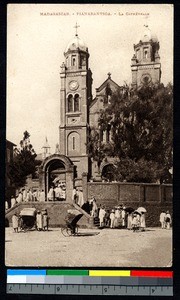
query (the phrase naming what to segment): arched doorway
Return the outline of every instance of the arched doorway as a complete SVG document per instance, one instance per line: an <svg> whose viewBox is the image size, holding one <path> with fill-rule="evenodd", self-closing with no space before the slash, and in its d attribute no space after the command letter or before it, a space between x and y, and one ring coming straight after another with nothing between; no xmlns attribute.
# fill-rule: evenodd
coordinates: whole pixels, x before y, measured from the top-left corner
<svg viewBox="0 0 180 300"><path fill-rule="evenodd" d="M102 169L102 174L101 172L102 176L102 180L103 179L107 181L111 182L115 180L115 166L112 164L106 164Z"/></svg>
<svg viewBox="0 0 180 300"><path fill-rule="evenodd" d="M73 187L74 181L74 166L73 164L68 157L67 157L63 155L55 154L46 158L43 163L41 167L42 169L42 187L45 191L46 199L50 188L52 188L57 191L59 187L60 195L61 195L58 200L71 201ZM54 195L53 200L57 200L57 198L54 190ZM68 185L68 190L67 188Z"/></svg>
<svg viewBox="0 0 180 300"><path fill-rule="evenodd" d="M61 182L62 184L66 184L66 172L64 163L60 160L55 160L51 162L47 168L48 176L48 191L51 186L55 186L57 182Z"/></svg>

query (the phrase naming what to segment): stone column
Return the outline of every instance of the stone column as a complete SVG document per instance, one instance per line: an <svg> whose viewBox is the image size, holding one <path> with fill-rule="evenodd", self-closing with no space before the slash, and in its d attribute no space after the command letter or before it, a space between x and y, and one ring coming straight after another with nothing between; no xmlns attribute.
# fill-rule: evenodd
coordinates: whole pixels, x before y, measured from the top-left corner
<svg viewBox="0 0 180 300"><path fill-rule="evenodd" d="M82 174L82 183L83 195L84 201L87 201L88 199L88 189L87 178L88 174L85 172L83 173Z"/></svg>
<svg viewBox="0 0 180 300"><path fill-rule="evenodd" d="M43 171L41 171L39 177L39 189L42 190L42 188L45 192L45 172Z"/></svg>
<svg viewBox="0 0 180 300"><path fill-rule="evenodd" d="M45 200L47 201L48 187L48 171L46 171L46 185L44 190L45 194Z"/></svg>

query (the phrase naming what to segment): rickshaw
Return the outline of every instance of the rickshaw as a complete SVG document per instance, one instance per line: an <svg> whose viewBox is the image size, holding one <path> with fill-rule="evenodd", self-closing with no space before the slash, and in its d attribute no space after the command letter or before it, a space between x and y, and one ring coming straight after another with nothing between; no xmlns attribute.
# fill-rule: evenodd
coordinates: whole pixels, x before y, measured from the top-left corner
<svg viewBox="0 0 180 300"><path fill-rule="evenodd" d="M35 208L25 208L21 210L20 215L20 226L21 230L26 231L32 229L34 227L36 227L36 216L37 212Z"/></svg>
<svg viewBox="0 0 180 300"><path fill-rule="evenodd" d="M62 227L61 226L61 231L63 235L67 237L68 236L73 236L78 234L78 227L77 223L81 218L84 215L77 210L75 209L70 209L67 211L68 213L65 218L65 220L66 224Z"/></svg>

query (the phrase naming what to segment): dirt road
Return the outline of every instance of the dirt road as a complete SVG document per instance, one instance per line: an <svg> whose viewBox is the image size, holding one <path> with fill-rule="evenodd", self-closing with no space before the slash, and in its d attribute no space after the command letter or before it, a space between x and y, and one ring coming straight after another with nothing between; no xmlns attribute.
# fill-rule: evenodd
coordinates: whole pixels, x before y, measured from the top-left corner
<svg viewBox="0 0 180 300"><path fill-rule="evenodd" d="M170 266L172 259L172 230L164 230L157 228L149 228L144 232L139 232L135 233L124 229L79 229L79 236L64 237L61 232L60 228L52 228L47 232L29 231L25 233L14 233L12 228L6 228L6 241L5 250L6 256L5 258L7 266L57 266L78 267L83 266L102 267L100 266L109 267L161 267Z"/></svg>

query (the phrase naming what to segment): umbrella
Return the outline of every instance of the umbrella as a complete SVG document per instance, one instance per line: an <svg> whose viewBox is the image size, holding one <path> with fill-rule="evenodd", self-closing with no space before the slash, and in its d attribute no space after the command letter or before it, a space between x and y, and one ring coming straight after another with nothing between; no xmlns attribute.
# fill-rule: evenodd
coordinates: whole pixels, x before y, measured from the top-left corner
<svg viewBox="0 0 180 300"><path fill-rule="evenodd" d="M133 212L137 214L140 215L142 214L140 212L136 210L136 211Z"/></svg>
<svg viewBox="0 0 180 300"><path fill-rule="evenodd" d="M134 208L130 207L126 207L125 210L127 212L132 213L134 210Z"/></svg>
<svg viewBox="0 0 180 300"><path fill-rule="evenodd" d="M147 212L145 208L143 207L139 207L137 210L137 211L141 212L145 212L143 213Z"/></svg>

